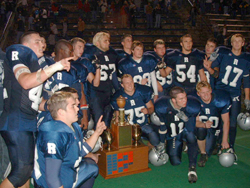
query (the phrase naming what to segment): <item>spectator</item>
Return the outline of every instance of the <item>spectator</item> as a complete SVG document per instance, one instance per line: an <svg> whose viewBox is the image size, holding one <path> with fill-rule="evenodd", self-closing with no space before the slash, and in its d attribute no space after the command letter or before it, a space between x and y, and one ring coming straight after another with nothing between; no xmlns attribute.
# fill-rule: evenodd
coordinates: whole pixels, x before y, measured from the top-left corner
<svg viewBox="0 0 250 188"><path fill-rule="evenodd" d="M146 11L147 25L148 30L149 28L153 28L153 8L149 2L148 5L146 7Z"/></svg>
<svg viewBox="0 0 250 188"><path fill-rule="evenodd" d="M244 0L240 3L239 8L241 8L241 19L245 19L247 10L249 6L249 4L245 1L247 0Z"/></svg>
<svg viewBox="0 0 250 188"><path fill-rule="evenodd" d="M58 39L58 32L57 25L53 22L51 22L50 27L50 29L55 36L55 40L57 41Z"/></svg>
<svg viewBox="0 0 250 188"><path fill-rule="evenodd" d="M57 4L53 1L52 0L52 4L51 9L53 13L54 17L54 21L57 21L57 17L59 13L59 8Z"/></svg>
<svg viewBox="0 0 250 188"><path fill-rule="evenodd" d="M134 0L134 5L135 3L137 13L140 13L141 4L141 0Z"/></svg>
<svg viewBox="0 0 250 188"><path fill-rule="evenodd" d="M35 6L40 7L41 0L35 0L34 2Z"/></svg>
<svg viewBox="0 0 250 188"><path fill-rule="evenodd" d="M48 13L45 7L44 7L41 12L41 16L42 26L43 30L47 30L47 23Z"/></svg>
<svg viewBox="0 0 250 188"><path fill-rule="evenodd" d="M206 13L211 13L212 7L212 0L206 0L206 4L205 2L206 8Z"/></svg>
<svg viewBox="0 0 250 188"><path fill-rule="evenodd" d="M121 27L124 28L128 27L127 26L127 14L126 10L128 6L128 4L126 0L120 10L121 19L122 19L121 23Z"/></svg>
<svg viewBox="0 0 250 188"><path fill-rule="evenodd" d="M68 30L68 21L66 17L63 19L62 25L63 27L63 38L67 40L69 40L69 38L67 34Z"/></svg>
<svg viewBox="0 0 250 188"><path fill-rule="evenodd" d="M233 1L231 5L231 15L234 20L236 18L237 8L237 2L238 1L234 0Z"/></svg>
<svg viewBox="0 0 250 188"><path fill-rule="evenodd" d="M31 13L28 19L28 30L34 30L34 18L32 14Z"/></svg>
<svg viewBox="0 0 250 188"><path fill-rule="evenodd" d="M198 13L198 10L195 3L193 3L193 5L190 11L190 19L188 20L191 20L193 28L194 27L196 26L196 17Z"/></svg>
<svg viewBox="0 0 250 188"><path fill-rule="evenodd" d="M129 17L130 27L131 29L133 24L134 28L136 28L136 23L135 18L136 8L135 3L134 5L132 1L129 8Z"/></svg>
<svg viewBox="0 0 250 188"><path fill-rule="evenodd" d="M50 31L50 33L48 37L48 41L47 39L48 43L48 49L50 53L54 52L55 43L56 43L55 37L55 33L54 35L52 31Z"/></svg>
<svg viewBox="0 0 250 188"><path fill-rule="evenodd" d="M92 22L95 22L93 23L97 22L97 16L98 2L96 0L92 0L90 6L91 11L92 15Z"/></svg>
<svg viewBox="0 0 250 188"><path fill-rule="evenodd" d="M220 0L214 0L213 3L214 1L215 13L218 14L219 14Z"/></svg>
<svg viewBox="0 0 250 188"><path fill-rule="evenodd" d="M86 0L84 4L83 5L84 17L87 23L88 22L90 21L90 11L91 13L90 6L90 2L89 4L88 0Z"/></svg>
<svg viewBox="0 0 250 188"><path fill-rule="evenodd" d="M25 31L25 28L23 20L19 17L18 16L17 23L17 30L16 43L19 43L19 40L21 36L22 36Z"/></svg>
<svg viewBox="0 0 250 188"><path fill-rule="evenodd" d="M222 2L224 14L228 14L229 12L229 10L230 0L223 0L223 2Z"/></svg>
<svg viewBox="0 0 250 188"><path fill-rule="evenodd" d="M156 20L154 28L155 27L156 28L160 28L161 26L161 15L162 11L159 3L158 3L155 9L155 15L156 19L154 20Z"/></svg>
<svg viewBox="0 0 250 188"><path fill-rule="evenodd" d="M79 17L78 22L78 26L77 24L78 29L77 36L81 38L83 38L83 33L85 29L86 25L85 27L85 23L81 17Z"/></svg>

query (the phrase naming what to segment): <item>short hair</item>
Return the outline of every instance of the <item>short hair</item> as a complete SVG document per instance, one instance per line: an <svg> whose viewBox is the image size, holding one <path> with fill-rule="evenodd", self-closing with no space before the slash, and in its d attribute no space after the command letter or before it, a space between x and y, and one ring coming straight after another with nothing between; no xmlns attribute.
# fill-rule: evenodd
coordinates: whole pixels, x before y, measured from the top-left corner
<svg viewBox="0 0 250 188"><path fill-rule="evenodd" d="M57 92L53 94L50 98L47 103L48 104L48 108L50 112L53 119L56 119L57 117L57 113L59 109L66 110L66 108L68 104L67 99L71 98L74 99L71 93L67 92L63 92L59 91L61 92Z"/></svg>
<svg viewBox="0 0 250 188"><path fill-rule="evenodd" d="M110 34L106 32L103 31L101 32L96 33L94 37L93 38L93 43L96 47L97 42L99 42L102 38L106 36L106 37L110 38Z"/></svg>
<svg viewBox="0 0 250 188"><path fill-rule="evenodd" d="M206 87L211 90L212 90L211 85L206 81L201 81L197 83L196 88L197 92L198 92L202 89L200 88Z"/></svg>
<svg viewBox="0 0 250 188"><path fill-rule="evenodd" d="M62 39L58 41L55 45L55 54L58 54L60 50L61 49L65 50L68 49L69 46L72 46L72 44L68 41L64 39Z"/></svg>
<svg viewBox="0 0 250 188"><path fill-rule="evenodd" d="M128 78L132 78L133 80L133 77L129 74L124 74L121 78L121 83L123 83L123 79Z"/></svg>
<svg viewBox="0 0 250 188"><path fill-rule="evenodd" d="M245 41L245 37L241 34L237 33L239 34L234 34L231 38L231 42L232 42L236 39L234 38L241 37L243 41L244 43Z"/></svg>
<svg viewBox="0 0 250 188"><path fill-rule="evenodd" d="M78 93L76 89L71 87L64 87L62 88L58 91L65 92L74 93Z"/></svg>
<svg viewBox="0 0 250 188"><path fill-rule="evenodd" d="M216 38L212 37L208 39L207 42L211 42L215 44L217 47L218 42Z"/></svg>
<svg viewBox="0 0 250 188"><path fill-rule="evenodd" d="M164 40L160 39L156 39L158 40L155 40L153 44L153 45L155 49L157 45L164 45L165 47L165 43Z"/></svg>
<svg viewBox="0 0 250 188"><path fill-rule="evenodd" d="M86 42L84 39L83 39L79 37L75 37L71 39L70 42L72 45L73 46L78 42L82 42L85 46Z"/></svg>
<svg viewBox="0 0 250 188"><path fill-rule="evenodd" d="M172 100L172 98L176 98L179 93L186 93L184 89L183 88L178 86L173 86L175 87L172 87L169 93L169 94L171 98Z"/></svg>
<svg viewBox="0 0 250 188"><path fill-rule="evenodd" d="M23 44L27 42L28 43L30 39L30 37L29 36L33 34L38 34L39 36L39 33L35 31L28 31L23 34L18 42L20 42L20 44Z"/></svg>
<svg viewBox="0 0 250 188"><path fill-rule="evenodd" d="M143 43L137 40L133 41L132 45L131 50L133 50L138 46L142 47L143 49Z"/></svg>
<svg viewBox="0 0 250 188"><path fill-rule="evenodd" d="M183 35L180 39L180 43L184 42L183 41L183 38L191 38L192 40L192 36L190 34L187 34Z"/></svg>
<svg viewBox="0 0 250 188"><path fill-rule="evenodd" d="M121 37L121 41L122 43L125 39L125 38L129 37L132 38L132 35L130 34L125 34Z"/></svg>

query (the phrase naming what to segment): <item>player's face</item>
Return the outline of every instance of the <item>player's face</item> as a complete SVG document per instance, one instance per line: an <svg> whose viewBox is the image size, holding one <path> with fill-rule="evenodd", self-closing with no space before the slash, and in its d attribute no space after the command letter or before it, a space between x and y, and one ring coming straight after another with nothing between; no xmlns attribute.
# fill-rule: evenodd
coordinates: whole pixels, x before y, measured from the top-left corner
<svg viewBox="0 0 250 188"><path fill-rule="evenodd" d="M110 38L106 36L103 36L97 43L98 48L102 50L103 51L108 51L109 49L110 42Z"/></svg>
<svg viewBox="0 0 250 188"><path fill-rule="evenodd" d="M44 54L43 55L44 48L44 44L42 42L41 38L39 34L32 34L28 37L30 37L27 43L25 43L23 44L33 50L35 54L36 54L38 58L42 57Z"/></svg>
<svg viewBox="0 0 250 188"><path fill-rule="evenodd" d="M68 104L65 111L66 111L65 115L69 123L71 124L77 121L78 119L78 113L79 109L77 105L76 100L74 98L70 98L68 99L67 100Z"/></svg>
<svg viewBox="0 0 250 188"><path fill-rule="evenodd" d="M139 59L142 57L143 53L143 48L140 46L136 46L133 51L133 56L134 58Z"/></svg>
<svg viewBox="0 0 250 188"><path fill-rule="evenodd" d="M242 38L240 37L236 37L231 43L233 51L234 50L241 50L244 45L244 42Z"/></svg>
<svg viewBox="0 0 250 188"><path fill-rule="evenodd" d="M182 51L184 51L188 52L192 50L192 44L193 46L192 38L188 37L184 37L181 43L180 43L182 47Z"/></svg>
<svg viewBox="0 0 250 188"><path fill-rule="evenodd" d="M154 50L159 57L163 57L165 55L166 51L165 45L163 44L159 44L155 46L157 47L155 48L154 49Z"/></svg>
<svg viewBox="0 0 250 188"><path fill-rule="evenodd" d="M207 55L210 55L215 51L216 45L215 43L208 41L205 47L205 51Z"/></svg>
<svg viewBox="0 0 250 188"><path fill-rule="evenodd" d="M130 77L126 77L128 78L123 78L122 83L123 84L121 84L124 89L124 91L128 94L133 94L135 90L134 86L134 82L132 78Z"/></svg>
<svg viewBox="0 0 250 188"><path fill-rule="evenodd" d="M77 93L72 93L73 98L76 100L76 105L78 106L80 104L79 97Z"/></svg>
<svg viewBox="0 0 250 188"><path fill-rule="evenodd" d="M212 91L212 90L206 87L202 87L200 90L200 91L197 92L198 96L200 96L200 98L201 98L203 102L207 103L211 103L210 102L212 98L212 93L211 95Z"/></svg>
<svg viewBox="0 0 250 188"><path fill-rule="evenodd" d="M44 46L43 47L43 51L45 51L47 46L46 43L46 41L44 37L41 37L41 41Z"/></svg>
<svg viewBox="0 0 250 188"><path fill-rule="evenodd" d="M180 109L186 107L187 103L187 97L186 93L180 93L178 94L177 94L176 98L174 98L172 99L173 103L175 106L175 108Z"/></svg>
<svg viewBox="0 0 250 188"><path fill-rule="evenodd" d="M132 38L130 37L126 37L123 41L122 43L123 47L123 48L127 49L131 49L132 45Z"/></svg>
<svg viewBox="0 0 250 188"><path fill-rule="evenodd" d="M78 58L80 58L82 55L83 54L85 45L81 42L79 42L79 41L75 43L74 48L74 56Z"/></svg>

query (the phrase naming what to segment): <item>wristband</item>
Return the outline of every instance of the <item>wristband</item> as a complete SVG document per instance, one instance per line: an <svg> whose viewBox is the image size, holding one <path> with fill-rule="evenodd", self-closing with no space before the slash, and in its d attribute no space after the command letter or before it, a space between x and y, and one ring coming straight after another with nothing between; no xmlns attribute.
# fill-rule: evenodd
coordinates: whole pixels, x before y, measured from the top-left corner
<svg viewBox="0 0 250 188"><path fill-rule="evenodd" d="M44 70L45 74L49 77L51 77L54 73L58 71L63 70L64 66L60 63L62 62L61 61L57 62L54 64L45 69Z"/></svg>
<svg viewBox="0 0 250 188"><path fill-rule="evenodd" d="M83 110L87 110L89 108L88 105L88 104L84 105L80 105L80 109Z"/></svg>

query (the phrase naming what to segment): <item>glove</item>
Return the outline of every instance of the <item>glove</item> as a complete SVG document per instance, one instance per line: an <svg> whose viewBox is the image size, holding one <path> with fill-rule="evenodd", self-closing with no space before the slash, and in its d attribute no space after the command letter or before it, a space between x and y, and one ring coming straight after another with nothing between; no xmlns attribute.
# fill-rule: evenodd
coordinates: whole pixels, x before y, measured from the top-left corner
<svg viewBox="0 0 250 188"><path fill-rule="evenodd" d="M245 105L247 110L250 110L250 100L246 99L245 98L244 103Z"/></svg>
<svg viewBox="0 0 250 188"><path fill-rule="evenodd" d="M216 60L219 55L218 53L219 49L219 47L216 51L211 54L209 60L213 62L215 60Z"/></svg>
<svg viewBox="0 0 250 188"><path fill-rule="evenodd" d="M165 153L165 143L160 142L156 147L156 150L160 153Z"/></svg>
<svg viewBox="0 0 250 188"><path fill-rule="evenodd" d="M181 119L185 122L187 122L189 119L185 114L183 111L179 111L176 115L177 115L177 117Z"/></svg>
<svg viewBox="0 0 250 188"><path fill-rule="evenodd" d="M95 58L92 62L92 64L94 64L97 70L98 69L102 67L98 64L100 64L100 60L98 59L96 55L95 54Z"/></svg>
<svg viewBox="0 0 250 188"><path fill-rule="evenodd" d="M157 64L158 69L162 69L162 68L166 67L166 65L164 61L159 61Z"/></svg>

